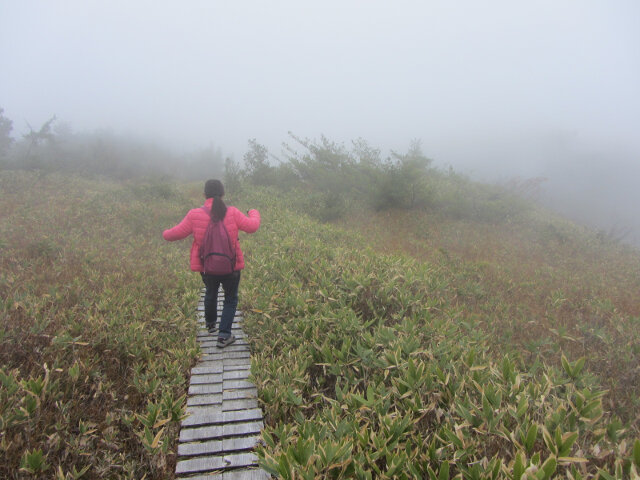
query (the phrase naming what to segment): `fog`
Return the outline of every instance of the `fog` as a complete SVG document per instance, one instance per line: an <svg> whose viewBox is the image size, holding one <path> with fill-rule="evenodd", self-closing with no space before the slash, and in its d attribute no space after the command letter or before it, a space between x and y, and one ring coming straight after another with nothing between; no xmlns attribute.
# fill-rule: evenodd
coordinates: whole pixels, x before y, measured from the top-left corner
<svg viewBox="0 0 640 480"><path fill-rule="evenodd" d="M182 152L213 145L239 161L253 137L277 156L290 131L301 137L317 138L321 135L345 144L360 137L384 151L405 150L413 139L421 139L424 152L440 166L449 165L483 180L502 181L514 177L547 177L541 200L579 220L606 229L635 228L629 236L640 243L640 195L634 185L640 171L640 3L633 1L443 1L190 1L0 1L0 106L14 123L15 136L55 115L74 131L108 130L141 137Z"/></svg>

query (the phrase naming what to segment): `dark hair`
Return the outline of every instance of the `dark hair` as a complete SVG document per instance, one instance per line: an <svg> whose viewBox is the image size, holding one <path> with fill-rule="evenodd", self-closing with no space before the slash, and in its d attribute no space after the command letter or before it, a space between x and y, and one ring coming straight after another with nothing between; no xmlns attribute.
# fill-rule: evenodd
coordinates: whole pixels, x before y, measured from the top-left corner
<svg viewBox="0 0 640 480"><path fill-rule="evenodd" d="M205 182L204 191L205 198L214 198L211 210L211 218L215 221L223 220L226 214L227 208L222 198L224 195L224 187L221 181L216 179L212 179Z"/></svg>

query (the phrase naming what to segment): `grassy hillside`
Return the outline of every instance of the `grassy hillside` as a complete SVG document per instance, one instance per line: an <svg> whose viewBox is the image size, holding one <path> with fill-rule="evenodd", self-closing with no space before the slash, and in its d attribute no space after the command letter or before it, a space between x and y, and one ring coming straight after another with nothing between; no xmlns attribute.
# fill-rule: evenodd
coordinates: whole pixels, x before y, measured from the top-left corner
<svg viewBox="0 0 640 480"><path fill-rule="evenodd" d="M253 372L266 418L265 447L259 452L264 467L283 478L580 478L630 478L640 467L638 432L638 301L640 262L637 254L514 199L477 185L439 183L428 208L377 213L365 208L345 208L345 216L331 225L315 222L305 211L322 218L322 204L305 193L248 187L239 196L230 192L227 200L243 209L260 208L264 223L257 234L241 238L248 268L243 276L240 299L254 351ZM197 355L194 314L200 279L188 271L188 242L167 244L160 231L180 220L187 210L202 200L201 185L110 181L30 172L0 171L0 478L171 478L180 417L183 413L189 370Z"/></svg>
<svg viewBox="0 0 640 480"><path fill-rule="evenodd" d="M638 469L640 444L637 440L638 307L633 297L638 290L638 255L529 206L516 207L507 218L496 215L458 215L410 211L373 212L351 210L337 226L322 225L299 213L305 199L270 191L246 200L262 207L264 224L259 234L246 240L250 253L243 297L251 307L246 321L255 351L253 369L266 417L266 447L260 452L264 468L285 478L521 478L590 477L624 478Z"/></svg>
<svg viewBox="0 0 640 480"><path fill-rule="evenodd" d="M197 354L193 316L198 296L198 279L188 273L186 246L166 244L160 235L163 229L180 219L191 202L169 185L126 185L51 174L0 171L0 396L0 478L167 478L173 476L175 447L190 369Z"/></svg>
<svg viewBox="0 0 640 480"><path fill-rule="evenodd" d="M640 385L638 381L640 370L640 251L614 243L600 233L589 231L544 211L531 207L509 221L495 222L450 219L434 213L416 212L395 212L382 215L353 215L341 225L362 234L377 248L402 252L421 262L426 261L445 273L455 287L447 301L463 309L459 320L471 324L489 334L492 349L497 356L507 352L518 356L527 369L537 369L543 363L560 366L561 352L571 358L586 357L588 369L609 392L608 405L636 430L640 430Z"/></svg>

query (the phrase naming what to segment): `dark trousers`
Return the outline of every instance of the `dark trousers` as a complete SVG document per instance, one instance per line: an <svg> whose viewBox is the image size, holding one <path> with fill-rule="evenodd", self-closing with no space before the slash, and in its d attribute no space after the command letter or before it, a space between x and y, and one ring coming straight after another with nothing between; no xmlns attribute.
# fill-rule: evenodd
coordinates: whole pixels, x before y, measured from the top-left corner
<svg viewBox="0 0 640 480"><path fill-rule="evenodd" d="M205 319L207 328L214 327L217 321L217 307L218 291L221 284L224 292L224 299L218 336L226 339L231 336L231 327L235 315L238 302L238 291L240 279L240 271L236 271L231 274L222 276L202 274L202 278L206 288L204 300L205 314Z"/></svg>

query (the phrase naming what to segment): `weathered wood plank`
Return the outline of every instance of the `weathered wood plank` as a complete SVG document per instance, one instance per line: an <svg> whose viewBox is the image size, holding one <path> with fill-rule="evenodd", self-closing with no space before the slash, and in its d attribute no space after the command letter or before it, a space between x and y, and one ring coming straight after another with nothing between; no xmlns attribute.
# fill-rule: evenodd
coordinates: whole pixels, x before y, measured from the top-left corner
<svg viewBox="0 0 640 480"><path fill-rule="evenodd" d="M210 349L217 348L217 338L213 337L211 339L204 341L200 341L200 350L205 352L205 349ZM236 336L236 341L231 345L221 350L232 349L228 351L232 351L235 350L230 347L237 347L241 346L245 348L250 350L250 346L249 346L248 342L243 339Z"/></svg>
<svg viewBox="0 0 640 480"><path fill-rule="evenodd" d="M211 426L191 428L185 428L181 429L179 437L179 442L190 442L204 440L208 440L221 439L223 436L223 425L214 425L216 426Z"/></svg>
<svg viewBox="0 0 640 480"><path fill-rule="evenodd" d="M224 424L224 419L223 412L218 406L214 411L192 414L182 420L181 427L210 426L208 425Z"/></svg>
<svg viewBox="0 0 640 480"><path fill-rule="evenodd" d="M176 474L182 474L208 472L218 470L225 468L239 468L257 466L257 456L254 454L232 454L221 456L210 456L178 461L176 467Z"/></svg>
<svg viewBox="0 0 640 480"><path fill-rule="evenodd" d="M206 364L204 363L200 363L196 366L191 369L191 375L221 374L222 374L224 370L222 362L211 362Z"/></svg>
<svg viewBox="0 0 640 480"><path fill-rule="evenodd" d="M244 422L254 420L262 420L263 417L261 409L257 408L252 409L229 411L223 411L223 417L225 423L238 422Z"/></svg>
<svg viewBox="0 0 640 480"><path fill-rule="evenodd" d="M236 359L230 358L224 358L223 361L224 371L243 369L250 365L250 361L251 362L250 358L245 357L245 358Z"/></svg>
<svg viewBox="0 0 640 480"><path fill-rule="evenodd" d="M223 411L228 411L249 409L258 408L258 401L254 397L249 399L227 400L222 402L222 407L221 407Z"/></svg>
<svg viewBox="0 0 640 480"><path fill-rule="evenodd" d="M215 359L250 359L250 351L241 351L237 352L233 351L225 351L227 347L223 349L217 349L217 352L207 353L203 353L203 360L208 361Z"/></svg>
<svg viewBox="0 0 640 480"><path fill-rule="evenodd" d="M188 456L219 455L231 453L238 453L247 452L253 450L257 444L261 442L261 437L257 435L250 436L229 438L221 440L213 440L202 442L181 443L178 447L178 456Z"/></svg>
<svg viewBox="0 0 640 480"><path fill-rule="evenodd" d="M213 356L209 356L205 357L203 356L197 365L199 366L206 367L216 365L216 366L221 363L225 364L222 362L220 362L220 358L217 358ZM243 360L246 362L246 359Z"/></svg>
<svg viewBox="0 0 640 480"><path fill-rule="evenodd" d="M192 374L190 381L191 385L206 384L215 384L223 382L223 373L217 373L215 374Z"/></svg>
<svg viewBox="0 0 640 480"><path fill-rule="evenodd" d="M222 440L223 444L222 448L223 452L237 452L245 450L253 450L258 443L262 442L262 438L258 435L253 435L251 436L247 436L230 438L226 438Z"/></svg>
<svg viewBox="0 0 640 480"><path fill-rule="evenodd" d="M218 408L217 408L191 415L183 420L181 424L183 427L222 424L236 422L241 422L253 420L262 420L262 412L259 408L237 411L222 411Z"/></svg>
<svg viewBox="0 0 640 480"><path fill-rule="evenodd" d="M212 440L204 442L184 443L178 445L178 457L187 456L210 455L222 452L224 446L223 444L223 440Z"/></svg>
<svg viewBox="0 0 640 480"><path fill-rule="evenodd" d="M206 394L210 394L221 393L223 390L221 382L216 384L206 384L190 385L188 392L189 395Z"/></svg>
<svg viewBox="0 0 640 480"><path fill-rule="evenodd" d="M229 400L248 399L257 398L257 389L255 388L238 390L223 391L222 395L223 399L223 402Z"/></svg>
<svg viewBox="0 0 640 480"><path fill-rule="evenodd" d="M223 381L232 380L245 380L249 378L251 372L249 366L245 369L231 370L227 371L223 371Z"/></svg>
<svg viewBox="0 0 640 480"><path fill-rule="evenodd" d="M254 422L235 423L231 423L219 425L212 425L200 427L186 428L181 428L179 439L180 443L188 442L210 440L221 439L225 437L259 434L263 427L263 421L252 421Z"/></svg>
<svg viewBox="0 0 640 480"><path fill-rule="evenodd" d="M223 400L223 397L221 393L217 394L197 395L192 396L187 399L187 406L208 405L212 405L216 404L221 405Z"/></svg>
<svg viewBox="0 0 640 480"><path fill-rule="evenodd" d="M234 343L223 348L220 348L215 345L211 346L201 346L200 350L204 353L214 354L218 354L230 352L248 352L250 351L249 347L246 343L242 344L237 344L239 343L235 342Z"/></svg>
<svg viewBox="0 0 640 480"><path fill-rule="evenodd" d="M253 421L255 422L223 424L223 437L240 436L254 434L259 434L264 427L263 422L261 421Z"/></svg>
<svg viewBox="0 0 640 480"><path fill-rule="evenodd" d="M222 404L214 404L212 405L206 405L200 406L196 405L194 406L186 406L186 415L197 415L212 414L219 413L223 411Z"/></svg>
<svg viewBox="0 0 640 480"><path fill-rule="evenodd" d="M268 480L272 478L266 471L260 469L248 470L242 469L240 470L236 470L223 473L223 478L220 480Z"/></svg>
<svg viewBox="0 0 640 480"><path fill-rule="evenodd" d="M242 389L255 388L254 384L246 380L237 379L235 380L225 380L223 384L225 390L233 390Z"/></svg>

